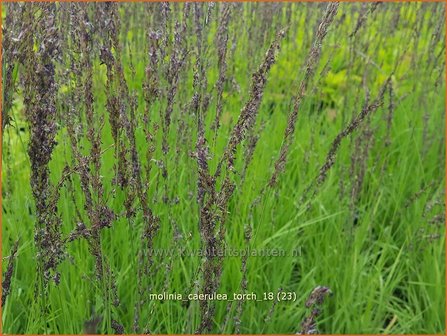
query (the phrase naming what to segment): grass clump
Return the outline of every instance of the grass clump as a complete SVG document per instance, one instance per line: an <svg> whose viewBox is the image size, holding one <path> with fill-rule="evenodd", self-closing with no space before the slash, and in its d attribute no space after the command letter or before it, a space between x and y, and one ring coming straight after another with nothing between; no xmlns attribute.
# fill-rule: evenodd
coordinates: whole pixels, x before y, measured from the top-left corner
<svg viewBox="0 0 447 336"><path fill-rule="evenodd" d="M3 262L3 332L12 334L141 333L394 333L445 333L445 61L445 6L440 3L110 3L8 3L3 6L2 204Z"/></svg>

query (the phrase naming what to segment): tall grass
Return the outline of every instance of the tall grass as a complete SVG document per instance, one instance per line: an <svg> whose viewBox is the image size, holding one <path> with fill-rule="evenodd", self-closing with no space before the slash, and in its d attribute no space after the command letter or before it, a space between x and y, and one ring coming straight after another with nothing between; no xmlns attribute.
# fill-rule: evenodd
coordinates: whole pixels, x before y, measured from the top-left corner
<svg viewBox="0 0 447 336"><path fill-rule="evenodd" d="M4 6L2 131L3 255L3 332L8 333L237 333L445 333L445 193L444 189L445 117L445 6L439 3L234 3L110 3L9 3ZM228 299L216 299L217 295L228 294Z"/></svg>

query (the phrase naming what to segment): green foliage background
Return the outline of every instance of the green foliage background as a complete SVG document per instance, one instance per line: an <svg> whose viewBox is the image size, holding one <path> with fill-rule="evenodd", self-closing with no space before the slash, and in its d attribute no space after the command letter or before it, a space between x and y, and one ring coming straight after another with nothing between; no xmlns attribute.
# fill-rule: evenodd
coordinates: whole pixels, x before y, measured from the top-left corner
<svg viewBox="0 0 447 336"><path fill-rule="evenodd" d="M214 170L238 115L248 96L251 77L279 28L286 27L286 35L268 79L256 126L259 139L253 160L230 202L226 228L226 246L237 249L245 248L244 226L253 226L252 249L280 248L286 251L301 250L301 256L249 258L247 268L248 292L292 291L297 294L297 302L245 302L240 317L236 311L236 303L217 302L214 333L234 333L235 320L241 319L241 333L296 333L308 311L303 303L316 285L327 285L334 293L324 304L318 327L321 333L397 333L445 333L445 222L432 224L431 219L445 213L445 82L444 77L445 23L441 24L442 39L432 48L433 29L443 17L444 4L398 3L381 4L368 18L358 33L350 37L361 12L362 4L343 3L324 43L322 57L315 77L300 109L294 142L285 171L274 190L269 189L250 218L249 208L269 178L282 141L293 97L303 74L303 66L323 4L283 4L276 12L272 26L263 31L262 21L253 9L273 10L273 4L245 3L234 15L230 24L229 44L234 43L234 57L228 59L228 80L225 86L223 123L214 142L214 131L206 127L211 156L210 167ZM108 305L99 284L94 279L94 261L84 240L77 240L67 245L68 258L59 266L62 282L57 286L51 283L48 298L35 297L36 251L33 240L35 218L34 202L30 187L30 164L27 152L29 130L19 84L10 113L14 120L3 133L2 182L2 247L4 272L12 245L18 238L20 242L10 294L5 304L2 317L4 333L83 333L85 321L101 315L98 331L111 334L110 315L118 316L127 333L131 333L135 306L138 300L136 267L142 221L140 212L132 219L121 217L113 222L112 228L102 231L102 248L115 276L121 306ZM170 178L164 183L159 169L154 167L150 182L154 185L166 184L170 201L164 204L162 188L151 188L152 209L162 222L153 247L196 250L201 248L196 197L197 165L189 153L195 149L195 116L182 113L192 94L193 60L181 76L169 140L171 147L167 163ZM352 117L362 110L367 89L374 98L380 86L393 70L398 57L403 57L392 78L395 106L390 132L391 144L386 144L388 101L368 119L369 129L373 133L370 150L364 158L366 172L353 216L351 191L355 176L350 169L357 150L356 140L366 135L364 126L342 143L333 168L309 206L299 202L308 184L316 178L333 140ZM142 86L147 60L143 4L120 4L122 59L128 85L138 96L138 114L144 110ZM199 304L193 301L187 306L175 301L150 301L142 308L141 319L152 333L193 333L199 322ZM197 291L195 273L202 262L199 257L156 258L148 293ZM106 120L102 138L102 175L109 206L119 214L123 209L125 192L112 184L115 161L110 126ZM57 184L65 166L73 160L65 126L61 123L50 167L52 182ZM228 256L224 262L220 293L230 293L241 291L241 258ZM105 90L106 70L96 56L94 66L95 113L107 115ZM69 190L63 186L58 206L65 236L75 227L75 208ZM214 40L218 24L212 20L208 42L208 88L214 98L213 86L218 78ZM183 143L178 141L177 127L181 118L187 123L192 138ZM144 153L147 147L142 128L136 128L138 153ZM73 180L77 203L81 210L84 201L76 175ZM208 127L214 119L216 102L212 97L206 121ZM59 112L64 114L63 97L70 87L59 88L60 101ZM158 122L163 100L154 108L153 119ZM240 148L236 168L243 167L244 155ZM42 317L39 301L44 299L48 310ZM13 77L19 83L21 67L18 63ZM265 34L250 39L250 28ZM432 65L427 59L441 53L441 57ZM397 13L400 17L395 30L390 30ZM157 145L155 157L162 158L161 146ZM187 37L193 46L196 37L192 34ZM3 18L8 15L7 6L3 6ZM162 143L160 131L154 143ZM286 19L288 9L291 13L290 23ZM82 152L89 153L87 143Z"/></svg>

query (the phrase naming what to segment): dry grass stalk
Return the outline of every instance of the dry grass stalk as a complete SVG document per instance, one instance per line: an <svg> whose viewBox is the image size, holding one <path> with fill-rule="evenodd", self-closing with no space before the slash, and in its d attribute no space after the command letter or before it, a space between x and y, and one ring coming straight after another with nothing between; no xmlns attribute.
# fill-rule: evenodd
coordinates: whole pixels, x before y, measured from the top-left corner
<svg viewBox="0 0 447 336"><path fill-rule="evenodd" d="M325 299L330 295L332 295L332 291L327 287L321 286L317 286L311 293L308 298L305 304L306 308L311 309L309 315L302 321L301 326L301 330L297 334L303 335L314 334L319 334L317 327L317 319L321 314L320 306L324 303Z"/></svg>
<svg viewBox="0 0 447 336"><path fill-rule="evenodd" d="M236 151L238 146L246 137L248 131L254 127L258 113L260 104L262 100L264 90L267 80L266 74L268 73L275 61L275 55L277 50L279 50L281 40L285 35L284 31L280 30L275 39L270 46L261 65L253 75L252 80L249 99L241 111L238 119L230 134L230 138L215 173L215 177L219 177L221 173L222 165L225 164L228 171L233 171Z"/></svg>
<svg viewBox="0 0 447 336"><path fill-rule="evenodd" d="M366 118L377 110L383 103L385 91L391 79L391 75L385 82L382 86L377 97L374 101L369 104L366 104L360 113L347 125L343 131L338 134L332 143L325 162L320 169L319 175L316 180L318 185L322 184L326 178L328 171L331 169L335 162L335 157L342 140L356 130Z"/></svg>
<svg viewBox="0 0 447 336"><path fill-rule="evenodd" d="M358 32L364 25L365 24L368 17L369 16L375 11L380 4L380 2L376 2L369 5L365 3L362 4L362 8L360 12L359 16L357 20L356 25L353 31L349 36L351 38L355 36Z"/></svg>
<svg viewBox="0 0 447 336"><path fill-rule="evenodd" d="M360 127L365 119L374 113L377 109L383 105L385 92L391 80L391 76L389 76L382 85L376 98L370 103L366 103L360 113L356 115L346 127L336 136L331 145L324 163L320 168L318 176L308 186L305 190L301 198L301 202L305 203L315 195L318 189L325 181L328 173L335 163L336 155L343 139L347 137Z"/></svg>
<svg viewBox="0 0 447 336"><path fill-rule="evenodd" d="M319 62L321 54L322 43L334 18L337 13L339 3L336 2L328 4L319 25L314 38L314 41L306 60L305 73L304 77L300 84L298 93L294 98L293 111L289 114L283 142L281 147L279 156L275 163L274 171L268 184L271 187L275 186L279 176L283 171L286 165L289 148L293 141L294 132L300 106L302 101L306 94L309 83L315 72L315 70Z"/></svg>
<svg viewBox="0 0 447 336"><path fill-rule="evenodd" d="M216 133L220 126L220 121L222 113L223 107L223 101L222 97L223 93L224 85L226 81L227 63L226 56L227 58L228 36L228 27L231 15L232 4L223 3L221 9L221 10L216 38L216 46L218 57L217 65L219 73L218 78L216 85L217 92L216 113L215 119L212 128L215 129Z"/></svg>
<svg viewBox="0 0 447 336"><path fill-rule="evenodd" d="M119 305L117 291L113 273L109 264L103 253L101 243L101 230L111 227L116 215L106 204L101 173L101 157L103 153L101 149L101 134L104 123L104 117L94 113L93 78L93 56L98 54L99 50L95 48L91 39L92 19L89 15L89 4L73 4L69 7L72 27L72 42L81 52L79 58L74 52L69 55L70 68L72 72L70 76L79 78L70 94L71 103L70 110L66 117L67 130L71 145L74 164L73 169L67 168L60 184L64 183L70 174L75 173L79 175L80 185L85 201L85 207L87 218L83 219L82 215L78 213L80 221L68 237L70 242L80 238L87 240L89 250L95 261L95 268L96 278L103 291L102 295L107 304ZM82 146L80 142L84 135L90 146L89 154L84 155L81 150ZM86 127L85 132L76 128L77 120L85 120Z"/></svg>
<svg viewBox="0 0 447 336"><path fill-rule="evenodd" d="M202 267L203 281L202 288L204 293L212 293L216 291L216 273L220 273L218 264L213 257L217 247L217 242L214 236L214 226L215 216L213 207L216 201L215 180L210 174L208 165L209 155L209 150L206 143L204 123L203 97L205 87L204 70L204 66L202 57L203 39L202 31L204 23L202 21L202 9L200 5L195 5L194 9L197 39L197 57L194 72L194 79L193 86L195 93L192 100L191 107L194 112L197 116L197 129L196 156L198 168L197 190L197 199L199 206L199 228L202 236L203 248L210 254L206 259ZM211 330L214 313L214 307L212 303L207 301L200 301L201 321L195 333L202 333Z"/></svg>
<svg viewBox="0 0 447 336"><path fill-rule="evenodd" d="M198 137L196 157L198 161L199 171L198 197L200 212L200 221L199 225L206 253L203 269L204 278L201 292L210 294L216 292L219 286L222 269L222 250L224 242L225 230L224 225L227 212L228 203L234 191L235 185L228 174L234 171L234 163L237 147L244 139L247 131L251 129L254 125L261 101L269 70L275 61L276 50L279 49L279 42L284 36L284 32L280 31L268 50L264 60L253 76L249 100L242 109L238 120L231 133L230 138L214 176L210 175L207 163L209 153L205 145L203 123L199 113L198 124ZM201 313L202 319L196 333L201 333L211 330L214 313L214 303L206 301L201 301ZM220 176L223 163L227 172L220 190L216 191L215 180Z"/></svg>
<svg viewBox="0 0 447 336"><path fill-rule="evenodd" d="M22 79L24 90L24 102L30 130L30 139L28 151L31 163L31 186L36 205L36 215L35 240L38 251L38 274L43 277L41 283L36 288L39 292L46 289L48 282L51 278L57 283L59 282L59 273L55 270L65 256L64 247L61 237L61 222L57 212L57 199L52 199L53 189L49 176L49 164L55 144L55 138L57 130L56 117L56 97L58 88L55 79L55 63L58 59L60 54L60 38L55 22L56 4L33 4L25 7L23 15L24 25L34 26L35 31L31 30L25 31L22 42L23 52L27 57L23 58L23 65L26 70ZM34 50L34 39L41 41L38 50Z"/></svg>
<svg viewBox="0 0 447 336"><path fill-rule="evenodd" d="M7 298L10 293L11 289L11 285L12 277L13 273L18 250L19 240L17 240L14 244L12 248L11 253L9 257L8 265L5 273L3 274L2 279L2 294L1 303L2 309L4 306Z"/></svg>
<svg viewBox="0 0 447 336"><path fill-rule="evenodd" d="M4 68L3 98L2 101L2 136L3 136L5 128L11 121L11 117L9 113L13 103L13 96L16 90L16 79L13 72L17 71L18 63L23 63L24 59L24 55L21 49L20 44L25 34L29 34L30 27L23 25L24 22L20 20L25 10L25 6L19 3L7 3L7 13L2 31L3 37L2 50L2 60Z"/></svg>
<svg viewBox="0 0 447 336"><path fill-rule="evenodd" d="M167 100L167 104L164 113L161 117L163 134L162 143L162 149L165 156L169 150L168 142L168 138L175 98L178 91L178 83L180 72L184 65L187 54L185 35L187 31L186 23L189 15L189 5L184 6L183 23L175 22L174 38L169 66L167 70L166 77L168 83Z"/></svg>
<svg viewBox="0 0 447 336"><path fill-rule="evenodd" d="M360 199L365 175L367 171L368 165L369 154L374 142L374 132L371 128L371 118L367 118L364 125L361 128L361 133L354 140L354 148L351 157L351 164L350 175L352 180L351 183L350 208L354 224L357 223L358 217L358 212L357 205Z"/></svg>

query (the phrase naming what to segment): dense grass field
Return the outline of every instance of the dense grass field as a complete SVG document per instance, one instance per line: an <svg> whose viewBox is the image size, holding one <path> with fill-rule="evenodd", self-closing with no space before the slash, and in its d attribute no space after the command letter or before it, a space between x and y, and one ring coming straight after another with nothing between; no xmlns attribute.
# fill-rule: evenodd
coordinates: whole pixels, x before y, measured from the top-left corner
<svg viewBox="0 0 447 336"><path fill-rule="evenodd" d="M445 334L445 3L11 3L3 4L2 123L2 243L3 276L2 315L3 334L169 333L322 333Z"/></svg>

